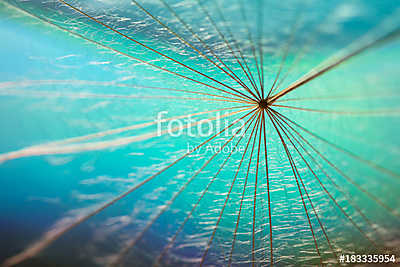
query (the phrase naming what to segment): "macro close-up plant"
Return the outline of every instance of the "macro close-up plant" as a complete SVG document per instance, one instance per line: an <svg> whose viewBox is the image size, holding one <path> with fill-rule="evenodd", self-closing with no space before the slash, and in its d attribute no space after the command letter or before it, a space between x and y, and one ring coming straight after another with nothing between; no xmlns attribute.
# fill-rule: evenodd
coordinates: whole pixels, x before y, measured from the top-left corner
<svg viewBox="0 0 400 267"><path fill-rule="evenodd" d="M381 0L289 1L245 0L1 0L0 5L1 56L0 81L1 134L0 143L0 237L0 266L328 266L397 264L400 251L400 160L400 90L400 6L397 1Z"/></svg>

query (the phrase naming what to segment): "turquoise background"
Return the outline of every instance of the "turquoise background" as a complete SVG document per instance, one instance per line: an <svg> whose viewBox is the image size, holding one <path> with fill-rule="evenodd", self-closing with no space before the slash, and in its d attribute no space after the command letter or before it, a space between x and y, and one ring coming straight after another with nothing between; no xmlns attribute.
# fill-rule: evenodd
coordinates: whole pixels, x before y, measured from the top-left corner
<svg viewBox="0 0 400 267"><path fill-rule="evenodd" d="M220 94L220 92L154 69L48 25L43 19L139 58L203 81L207 80L97 25L57 2L27 1L2 1L0 5L0 59L0 154L26 147L155 120L159 112L168 110L168 117L241 105L237 103L198 100L157 98L157 96L198 97L192 94L144 88L139 86L158 86ZM376 250L346 218L322 190L315 178L292 147L292 154L315 207L338 253L383 253L386 247L391 254L399 247L399 145L398 92L400 47L398 39L367 51L284 97L302 99L283 103L299 107L350 112L384 110L382 114L332 114L275 108L281 113L328 140L396 173L391 175L371 167L304 133L304 137L339 168L366 190L394 210L393 215L357 189L325 162L319 159L320 164L374 225L373 230L315 164L310 164L336 200L377 245ZM166 135L119 147L87 152L21 158L3 162L0 167L0 262L14 255L41 238L43 234L62 220L83 214L146 179L186 152L188 145L195 146L206 139L200 136L191 137L184 134L178 137ZM314 1L264 2L263 34L265 83L267 88L272 85L291 32L295 32L282 76L290 69L281 90L327 58L356 41L365 34L376 38L400 26L396 1L378 1ZM26 262L26 266L102 266L124 246L125 242L136 236L162 207L212 154L206 150L196 156L188 157L124 199L67 233L36 257ZM319 261L294 177L282 146L272 124L267 122L272 218L275 262L279 265L317 265ZM158 50L240 90L240 86L219 70L178 41L128 1L75 1L71 2L94 15L106 15L102 19L130 36ZM165 265L185 264L190 266L200 259L223 204L241 157L235 153L210 188L165 259ZM126 265L148 266L167 244L227 155L222 152L207 166L145 234L123 260ZM205 263L224 266L227 262L250 153L245 158ZM241 9L245 12L253 39L258 40L260 6L251 2L242 7L235 1L218 1L252 69L256 73ZM207 42L225 62L244 78L232 56L195 2L185 1L180 4L170 1L177 11ZM256 158L254 154L233 259L237 265L247 265L251 257L251 237ZM256 259L260 262L269 262L269 226L264 157L260 157L256 218ZM202 47L157 0L142 4L197 46ZM308 202L306 201L323 260L329 262L335 260ZM101 141L148 133L156 130L156 125L94 140ZM227 35L226 30L214 4L209 1L204 4ZM134 99L111 98L106 95L140 96ZM226 119L230 124L243 114L238 114ZM229 137L223 136L214 142L225 142ZM22 8L43 20L27 15ZM203 119L212 115L206 114L196 118ZM84 95L96 93L95 99ZM249 140L249 131L242 144Z"/></svg>

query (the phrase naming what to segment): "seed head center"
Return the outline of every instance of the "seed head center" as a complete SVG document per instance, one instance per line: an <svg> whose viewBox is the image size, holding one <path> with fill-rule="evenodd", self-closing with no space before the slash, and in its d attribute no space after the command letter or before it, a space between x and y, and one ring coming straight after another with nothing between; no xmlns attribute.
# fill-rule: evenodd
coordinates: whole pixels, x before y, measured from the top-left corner
<svg viewBox="0 0 400 267"><path fill-rule="evenodd" d="M268 105L268 103L267 99L263 99L259 101L258 104L259 108L262 109L267 109Z"/></svg>

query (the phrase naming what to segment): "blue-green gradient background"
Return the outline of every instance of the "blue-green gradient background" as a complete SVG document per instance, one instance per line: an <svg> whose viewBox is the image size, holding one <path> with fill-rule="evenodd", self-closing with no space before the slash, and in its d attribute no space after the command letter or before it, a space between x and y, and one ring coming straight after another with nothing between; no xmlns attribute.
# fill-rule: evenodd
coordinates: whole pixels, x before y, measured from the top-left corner
<svg viewBox="0 0 400 267"><path fill-rule="evenodd" d="M26 147L155 120L160 111L169 111L165 117L170 117L239 105L235 103L184 99L160 98L156 96L197 97L190 94L139 87L156 86L221 94L214 90L147 66L98 46L51 25L47 21L123 52L205 82L210 81L129 41L83 17L57 1L0 1L0 154ZM177 137L166 135L126 145L88 152L28 157L2 162L0 166L0 262L18 253L42 237L44 233L87 212L152 175L186 152L188 145L195 146L207 138L183 134ZM400 173L399 106L400 43L397 39L359 55L286 96L302 100L284 103L300 107L341 111L372 111L369 115L315 113L281 108L277 110L320 136L396 173ZM283 74L290 70L280 89L288 85L329 57L367 34L375 39L400 26L397 1L360 1L264 1L263 34L265 84L267 89L272 85L288 41L291 43ZM199 154L186 158L135 192L66 234L33 259L25 262L26 266L104 266L131 239L135 237L179 189L213 154L203 149ZM399 219L362 193L325 162L318 158L324 169L347 194L346 199L315 164L310 164L336 200L353 219L378 244L375 249L346 218L324 192L295 150L291 149L302 178L331 240L338 253L367 253L382 254L386 247L390 253L399 253ZM281 143L271 123L267 121L272 218L275 262L279 265L318 265L319 261L295 180ZM229 77L181 43L129 1L70 1L128 35L180 61L236 88L241 89ZM240 160L241 154L233 154L179 236L164 263L172 266L196 264L201 257L219 214ZM126 256L124 262L128 266L149 266L175 232L227 155L222 152L201 172ZM305 137L339 168L366 190L399 214L399 177L371 167L304 133ZM223 266L227 263L249 159L246 155L206 260L206 264ZM258 41L260 8L255 1L241 6L239 1L216 1L256 76L256 70L242 12L246 14L248 26L254 39ZM197 4L192 1L167 1L241 78L245 78L219 36ZM253 196L256 170L254 154L233 257L234 264L247 266L251 257L251 232L253 221ZM262 264L269 261L269 227L264 158L261 154L256 211L256 259ZM142 1L145 7L198 47L202 45L157 1ZM310 216L323 260L334 264L335 260L308 202ZM156 131L156 126L99 138L93 141L109 140ZM205 5L225 34L226 28L213 1L205 1ZM348 198L358 205L372 223L372 228L350 204ZM110 98L105 95L142 96L135 98ZM231 122L244 114L238 114L226 119ZM222 136L215 143L225 142L230 137ZM214 114L205 114L195 119L209 118ZM249 138L243 138L241 145L245 146ZM372 114L375 109L385 112Z"/></svg>

